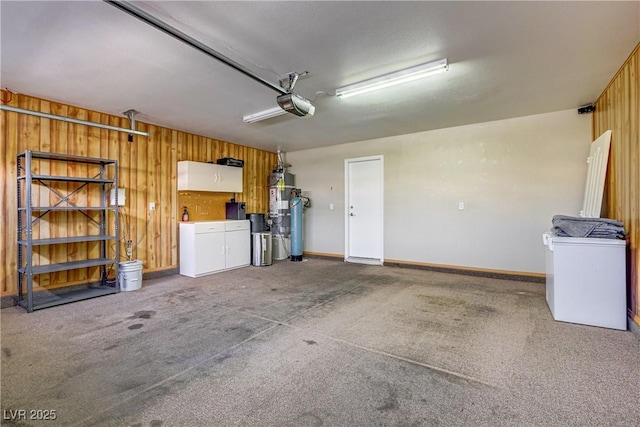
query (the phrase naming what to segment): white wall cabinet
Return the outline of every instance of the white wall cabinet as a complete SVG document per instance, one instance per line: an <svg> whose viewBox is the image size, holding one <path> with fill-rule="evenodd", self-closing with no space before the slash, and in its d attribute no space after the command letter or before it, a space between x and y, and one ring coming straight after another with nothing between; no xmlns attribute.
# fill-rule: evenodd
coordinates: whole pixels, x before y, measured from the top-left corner
<svg viewBox="0 0 640 427"><path fill-rule="evenodd" d="M177 191L198 191L221 192L228 192L241 193L243 190L243 168L209 163L190 161L178 161Z"/></svg>
<svg viewBox="0 0 640 427"><path fill-rule="evenodd" d="M230 269L248 266L250 262L250 222L246 220L239 220L235 221L216 221L180 223L180 274L191 277L198 277Z"/></svg>

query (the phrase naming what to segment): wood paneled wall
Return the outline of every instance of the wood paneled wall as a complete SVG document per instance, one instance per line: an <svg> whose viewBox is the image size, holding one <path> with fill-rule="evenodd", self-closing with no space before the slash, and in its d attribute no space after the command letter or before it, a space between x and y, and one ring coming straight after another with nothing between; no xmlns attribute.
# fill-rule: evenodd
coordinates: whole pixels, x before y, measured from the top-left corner
<svg viewBox="0 0 640 427"><path fill-rule="evenodd" d="M607 217L623 221L628 232L628 254L627 265L629 281L629 311L635 322L640 326L640 43L595 103L596 109L593 118L593 133L594 139L608 129L612 130L611 152L607 175L605 200Z"/></svg>
<svg viewBox="0 0 640 427"><path fill-rule="evenodd" d="M135 135L132 143L128 142L128 134L11 112L1 111L1 127L0 198L2 217L0 224L0 274L2 295L14 294L17 290L17 266L16 155L28 149L33 150L115 159L119 160L119 187L126 189L126 206L120 210L121 237L133 240L134 248L132 259L142 259L145 272L176 268L178 264L178 223L177 162L181 160L214 161L224 156L245 160L243 193L235 195L237 200L247 202L247 212L268 213L268 175L277 163L277 154L140 122L135 123L138 130L150 133L149 138ZM128 119L23 95L14 95L6 105L125 128L129 127ZM71 230L81 231L91 226L80 216L67 215L63 218L42 222L37 229L41 237L72 235ZM38 286L57 287L73 285L97 279L97 269L55 273L39 277ZM57 262L82 258L95 252L97 247L85 244L41 248L39 257ZM234 194L218 193L211 196L218 200L228 200ZM156 202L156 211L149 211L149 202ZM2 90L2 100L9 100L10 94ZM125 259L124 245L120 242L121 257ZM69 168L61 174L73 173L73 168Z"/></svg>

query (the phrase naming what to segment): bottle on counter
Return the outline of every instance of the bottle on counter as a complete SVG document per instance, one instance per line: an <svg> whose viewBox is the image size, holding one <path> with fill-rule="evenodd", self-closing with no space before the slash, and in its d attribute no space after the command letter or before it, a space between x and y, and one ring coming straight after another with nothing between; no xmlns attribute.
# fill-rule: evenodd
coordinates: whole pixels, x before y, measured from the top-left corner
<svg viewBox="0 0 640 427"><path fill-rule="evenodd" d="M181 207L183 208L182 221L184 222L188 222L189 220L189 214L186 206Z"/></svg>

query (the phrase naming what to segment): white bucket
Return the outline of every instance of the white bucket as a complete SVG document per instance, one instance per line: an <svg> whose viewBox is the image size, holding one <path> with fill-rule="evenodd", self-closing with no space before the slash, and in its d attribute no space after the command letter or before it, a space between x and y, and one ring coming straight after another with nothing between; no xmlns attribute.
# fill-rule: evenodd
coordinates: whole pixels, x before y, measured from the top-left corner
<svg viewBox="0 0 640 427"><path fill-rule="evenodd" d="M143 268L142 261L138 260L133 261L119 262L119 273L118 271L119 286L121 291L134 291L140 289L142 285L142 270Z"/></svg>

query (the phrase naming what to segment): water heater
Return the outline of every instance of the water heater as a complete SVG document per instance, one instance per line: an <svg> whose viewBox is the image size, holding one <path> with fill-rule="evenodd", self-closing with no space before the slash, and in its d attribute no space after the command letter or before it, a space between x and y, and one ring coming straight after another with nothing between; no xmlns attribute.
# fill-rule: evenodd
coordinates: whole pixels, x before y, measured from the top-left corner
<svg viewBox="0 0 640 427"><path fill-rule="evenodd" d="M291 198L291 190L294 189L294 175L286 172L281 172L275 171L269 175L269 216L271 219L271 231L273 235L278 235L286 237L290 236L290 211L289 202Z"/></svg>

